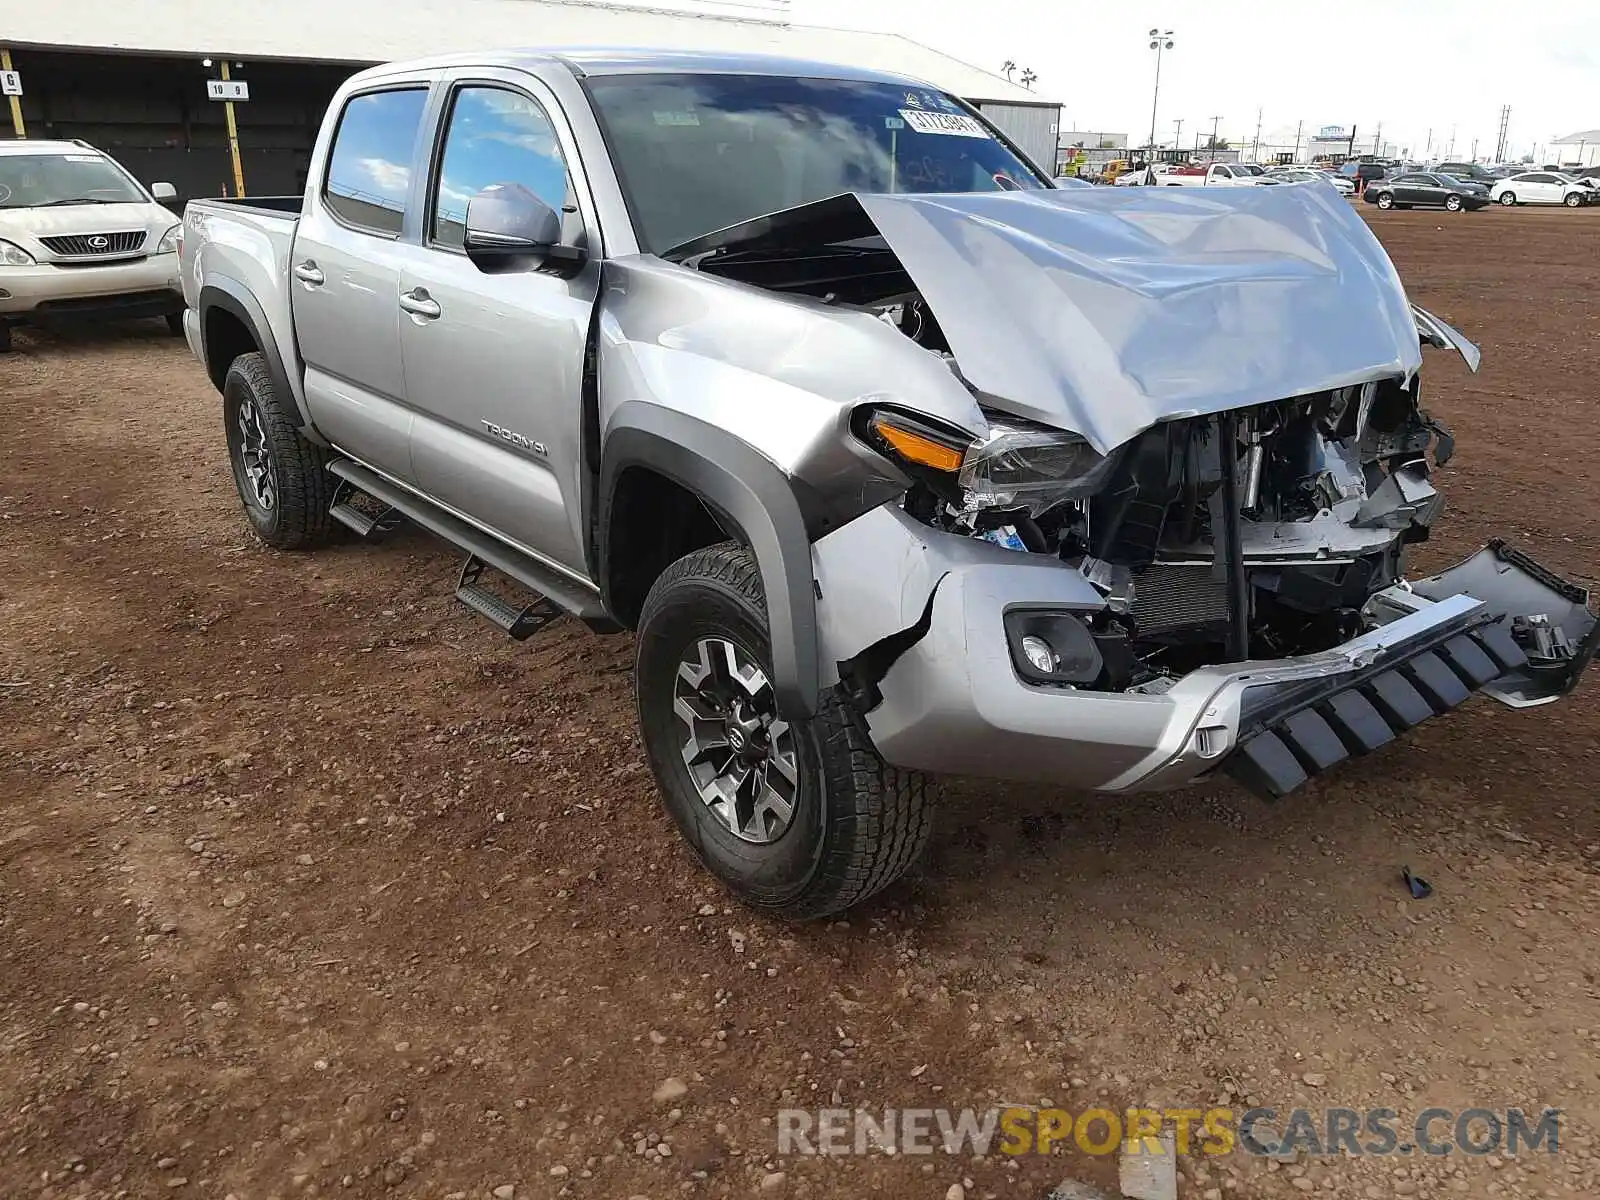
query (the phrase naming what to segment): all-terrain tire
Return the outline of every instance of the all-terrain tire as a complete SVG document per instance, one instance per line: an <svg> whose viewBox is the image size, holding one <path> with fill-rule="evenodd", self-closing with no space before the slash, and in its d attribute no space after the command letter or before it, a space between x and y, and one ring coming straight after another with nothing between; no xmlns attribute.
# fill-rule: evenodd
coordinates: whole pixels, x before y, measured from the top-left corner
<svg viewBox="0 0 1600 1200"><path fill-rule="evenodd" d="M932 827L933 789L930 777L887 765L873 748L860 713L838 692L827 693L815 718L792 723L799 778L789 825L775 841L759 845L740 838L704 803L685 766L683 728L674 711L674 689L683 657L701 637L728 639L772 677L766 606L758 569L749 549L731 542L692 552L669 566L655 582L644 604L637 638L636 693L641 729L649 761L669 813L704 865L750 906L798 921L837 913L862 902L901 876L921 855Z"/></svg>
<svg viewBox="0 0 1600 1200"><path fill-rule="evenodd" d="M298 432L298 416L289 397L280 395L262 354L255 352L235 358L228 371L223 387L223 413L230 460L237 489L251 525L264 542L277 549L307 549L328 541L334 524L329 515L332 496L332 479L327 470L327 453ZM252 485L245 459L245 437L240 415L249 406L253 411L266 452L265 476L269 485L269 502L264 502Z"/></svg>

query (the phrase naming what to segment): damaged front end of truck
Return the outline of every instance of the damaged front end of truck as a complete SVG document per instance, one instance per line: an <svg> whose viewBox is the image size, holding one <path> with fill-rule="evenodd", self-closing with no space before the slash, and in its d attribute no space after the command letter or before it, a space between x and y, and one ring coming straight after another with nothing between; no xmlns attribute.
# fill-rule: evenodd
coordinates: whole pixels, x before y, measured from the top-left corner
<svg viewBox="0 0 1600 1200"><path fill-rule="evenodd" d="M812 542L822 677L853 694L882 756L900 766L1119 790L1176 786L1220 768L1273 797L1482 691L1512 705L1542 704L1571 690L1596 646L1587 594L1499 541L1442 575L1407 581L1405 552L1427 538L1444 505L1435 474L1454 451L1450 433L1424 407L1422 344L1460 353L1476 371L1478 349L1438 318L1410 305L1386 254L1345 201L1312 187L1243 190L1216 196L1161 190L842 196L719 231L664 256L709 276L789 297L806 311L869 318L920 349L948 383L912 385L903 371L866 390L852 378L835 433L867 458L806 449L786 464L800 486L871 498Z"/></svg>

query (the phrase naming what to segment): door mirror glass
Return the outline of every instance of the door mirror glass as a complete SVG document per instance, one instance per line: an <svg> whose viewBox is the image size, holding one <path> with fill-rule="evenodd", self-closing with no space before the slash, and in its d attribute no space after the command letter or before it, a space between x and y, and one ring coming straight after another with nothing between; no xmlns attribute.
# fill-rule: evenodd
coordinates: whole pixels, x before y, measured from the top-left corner
<svg viewBox="0 0 1600 1200"><path fill-rule="evenodd" d="M472 197L467 208L462 246L469 258L482 270L520 260L542 263L561 242L562 226L560 214L522 184L500 183L487 187Z"/></svg>
<svg viewBox="0 0 1600 1200"><path fill-rule="evenodd" d="M151 188L151 195L157 201L165 201L175 199L177 194L175 187L169 182L155 182Z"/></svg>

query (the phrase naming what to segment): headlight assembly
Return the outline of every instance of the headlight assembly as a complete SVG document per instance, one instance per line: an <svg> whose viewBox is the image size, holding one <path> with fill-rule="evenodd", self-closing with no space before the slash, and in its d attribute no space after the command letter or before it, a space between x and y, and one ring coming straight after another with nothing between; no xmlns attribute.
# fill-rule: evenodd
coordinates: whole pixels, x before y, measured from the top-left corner
<svg viewBox="0 0 1600 1200"><path fill-rule="evenodd" d="M161 237L154 251L157 254L176 252L180 249L182 229L182 224L178 223L171 226Z"/></svg>
<svg viewBox="0 0 1600 1200"><path fill-rule="evenodd" d="M0 241L0 266L9 266L22 267L35 265L35 261L31 255L20 247L8 242Z"/></svg>
<svg viewBox="0 0 1600 1200"><path fill-rule="evenodd" d="M1103 456L1078 435L1018 419L987 414L989 422L989 434L966 452L958 477L968 508L1026 508L1035 516L1062 501L1090 496L1103 486L1115 465L1116 456Z"/></svg>

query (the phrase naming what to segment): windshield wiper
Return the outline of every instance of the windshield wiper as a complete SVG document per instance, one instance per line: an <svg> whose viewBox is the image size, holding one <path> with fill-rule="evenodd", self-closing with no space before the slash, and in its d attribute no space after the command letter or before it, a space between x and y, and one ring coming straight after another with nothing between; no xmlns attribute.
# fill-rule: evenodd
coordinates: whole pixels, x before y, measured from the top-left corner
<svg viewBox="0 0 1600 1200"><path fill-rule="evenodd" d="M79 197L75 198L66 198L49 201L36 207L46 207L68 205L93 204L109 204L115 202L93 197Z"/></svg>

